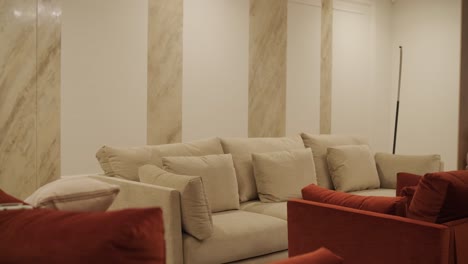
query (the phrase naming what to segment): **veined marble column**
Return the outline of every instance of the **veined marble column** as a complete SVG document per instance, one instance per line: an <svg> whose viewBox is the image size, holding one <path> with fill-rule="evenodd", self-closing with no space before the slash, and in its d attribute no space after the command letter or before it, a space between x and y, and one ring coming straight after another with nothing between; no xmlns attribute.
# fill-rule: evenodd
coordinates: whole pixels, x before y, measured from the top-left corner
<svg viewBox="0 0 468 264"><path fill-rule="evenodd" d="M333 38L332 40L333 32L333 0L322 0L321 46L321 71L320 116L320 134L331 134L331 122L332 100L332 54Z"/></svg>
<svg viewBox="0 0 468 264"><path fill-rule="evenodd" d="M25 198L35 190L37 185L36 178L36 70L36 0L0 0L0 124L0 188L19 198Z"/></svg>
<svg viewBox="0 0 468 264"><path fill-rule="evenodd" d="M249 110L248 133L249 137L276 137L285 135L286 125L286 76L287 70L286 66L287 46L287 0L250 0L250 33L249 56Z"/></svg>
<svg viewBox="0 0 468 264"><path fill-rule="evenodd" d="M38 187L60 177L60 93L61 87L60 83L61 69L61 0L38 0L37 35L37 171Z"/></svg>
<svg viewBox="0 0 468 264"><path fill-rule="evenodd" d="M147 144L160 144L180 142L182 135L182 59L182 43L183 39L182 35L183 17L183 0L149 0L148 33L148 83Z"/></svg>

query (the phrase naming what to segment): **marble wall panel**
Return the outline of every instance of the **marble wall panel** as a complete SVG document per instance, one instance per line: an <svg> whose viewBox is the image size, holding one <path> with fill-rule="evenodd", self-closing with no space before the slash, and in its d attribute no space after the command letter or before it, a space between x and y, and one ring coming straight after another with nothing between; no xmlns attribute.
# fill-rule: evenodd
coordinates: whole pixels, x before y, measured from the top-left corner
<svg viewBox="0 0 468 264"><path fill-rule="evenodd" d="M322 0L321 33L321 73L320 78L321 82L320 97L320 134L331 134L332 97L332 56L333 38L332 40L333 32L333 0Z"/></svg>
<svg viewBox="0 0 468 264"><path fill-rule="evenodd" d="M36 177L36 7L36 0L0 0L0 124L0 188L19 198L24 198L33 192L37 186Z"/></svg>
<svg viewBox="0 0 468 264"><path fill-rule="evenodd" d="M37 176L39 186L58 178L60 175L60 100L61 34L61 0L38 0L37 35Z"/></svg>
<svg viewBox="0 0 468 264"><path fill-rule="evenodd" d="M147 105L148 109L147 118L147 144L160 144L180 142L182 135L182 59L182 44L183 38L182 34L183 20L183 0L149 0L148 29L148 92Z"/></svg>
<svg viewBox="0 0 468 264"><path fill-rule="evenodd" d="M249 57L249 110L248 133L249 137L269 137L284 136L286 128L286 78L287 70L286 65L287 49L287 0L250 0L250 24Z"/></svg>

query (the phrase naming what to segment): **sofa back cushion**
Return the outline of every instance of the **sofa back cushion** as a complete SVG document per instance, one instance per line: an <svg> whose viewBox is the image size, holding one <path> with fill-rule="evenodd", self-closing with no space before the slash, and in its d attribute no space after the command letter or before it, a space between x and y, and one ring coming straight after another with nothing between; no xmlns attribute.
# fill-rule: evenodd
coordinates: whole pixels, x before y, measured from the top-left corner
<svg viewBox="0 0 468 264"><path fill-rule="evenodd" d="M314 135L306 133L302 133L301 136L303 140L305 147L311 148L313 154L317 175L318 185L322 187L330 189L334 189L334 188L329 172L327 161L327 149L331 147L343 145L368 145L367 141L364 138L351 136L341 135Z"/></svg>
<svg viewBox="0 0 468 264"><path fill-rule="evenodd" d="M228 153L232 154L239 188L239 197L241 202L245 202L250 200L254 200L258 198L257 189L254 176L252 161L252 154L255 153L269 152L290 150L299 149L305 149L304 145L300 136L294 137L270 138L221 138L221 143L225 153Z"/></svg>
<svg viewBox="0 0 468 264"><path fill-rule="evenodd" d="M441 170L441 160L440 155L395 155L387 153L375 153L375 159L377 166L378 173L380 178L382 188L395 189L397 186L397 173L402 172L420 175L433 172L437 172Z"/></svg>
<svg viewBox="0 0 468 264"><path fill-rule="evenodd" d="M367 145L345 145L343 146L329 147L327 153L327 161L330 175L336 190L347 192L364 190L369 189L376 189L380 187L380 182L377 171L373 154Z"/></svg>
<svg viewBox="0 0 468 264"><path fill-rule="evenodd" d="M331 190L314 185L310 185L302 189L302 195L304 200L330 204L342 206L357 209L387 214L404 216L406 212L406 197L392 197L370 196L364 196L345 193Z"/></svg>
<svg viewBox="0 0 468 264"><path fill-rule="evenodd" d="M419 183L422 178L422 176L415 174L402 172L398 172L400 173L397 173L396 195L399 196L403 196L401 193L404 188L407 187L416 187Z"/></svg>
<svg viewBox="0 0 468 264"><path fill-rule="evenodd" d="M160 208L149 208L147 209L131 209L109 212L68 212L45 209L19 210L9 211L0 211L0 258L2 263L13 263L22 264L33 263L37 264L54 263L67 263L71 264L88 263L143 263L148 263L161 264L165 263L165 248L162 212ZM0 203L11 202L12 198L7 200L0 189Z"/></svg>
<svg viewBox="0 0 468 264"><path fill-rule="evenodd" d="M181 175L168 172L154 165L145 165L139 168L139 177L141 182L161 186L175 189L179 191L181 198L181 204L182 226L185 232L195 237L200 240L203 240L210 237L213 232L213 226L210 207L206 196L201 176L193 176Z"/></svg>
<svg viewBox="0 0 468 264"><path fill-rule="evenodd" d="M66 211L106 211L112 204L120 190L119 186L107 183L87 177L66 177L52 182L41 187L25 200L25 202L38 208L45 208Z"/></svg>
<svg viewBox="0 0 468 264"><path fill-rule="evenodd" d="M468 217L468 171L453 171L449 172L439 172L426 174L421 180L416 188L411 204L408 211L408 217L415 219L436 223L443 223L463 218Z"/></svg>
<svg viewBox="0 0 468 264"><path fill-rule="evenodd" d="M259 197L262 202L284 202L291 198L301 198L301 190L304 186L317 183L314 163L312 155L311 148L276 152L258 153L252 154L254 173Z"/></svg>
<svg viewBox="0 0 468 264"><path fill-rule="evenodd" d="M218 138L212 138L185 143L179 143L160 145L156 145L137 147L121 148L117 147L105 146L101 147L96 154L96 156L103 170L107 176L121 178L129 180L138 181L138 167L148 164L156 165L162 167L162 157L173 156L200 156L216 154L223 154L223 150Z"/></svg>
<svg viewBox="0 0 468 264"><path fill-rule="evenodd" d="M239 209L239 197L235 171L233 164L232 156L229 154L223 154L221 155L210 155L198 157L166 157L162 158L164 170L174 173L184 175L201 176L206 195L212 212L216 212Z"/></svg>

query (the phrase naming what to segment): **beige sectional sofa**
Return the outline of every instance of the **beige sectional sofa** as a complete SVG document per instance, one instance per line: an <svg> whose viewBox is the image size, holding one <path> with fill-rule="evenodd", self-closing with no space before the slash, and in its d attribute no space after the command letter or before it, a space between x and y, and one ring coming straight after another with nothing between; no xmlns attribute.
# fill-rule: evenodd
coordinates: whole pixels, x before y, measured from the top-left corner
<svg viewBox="0 0 468 264"><path fill-rule="evenodd" d="M106 175L91 175L90 177L121 186L120 193L111 209L158 206L163 209L166 241L167 263L207 264L212 263L267 263L278 259L287 258L287 213L286 202L263 202L259 200L255 174L252 162L252 154L273 152L303 150L310 147L314 158L309 160L315 168L314 183L333 190L333 175L330 175L327 160L328 148L346 145L367 145L366 140L356 137L332 135L313 135L304 133L299 136L283 138L214 138L185 143L127 148L118 148L105 146L98 151L97 157ZM230 154L235 172L236 184L220 182L222 186L236 189L236 195L229 194L227 198L221 193L214 195L212 191L207 196L208 203L217 203L214 199L232 199L234 195L239 204L226 211L221 205L215 210L211 209L209 221L196 214L192 215L201 223L205 221L209 226L209 236L201 240L190 234L187 221L187 204L180 189L139 182L139 171L145 164L152 164L165 169L172 157L197 157L209 155L225 155ZM352 191L350 192L363 195L395 196L396 173L400 170L415 173L422 173L440 170L442 165L439 155L417 156L395 156L383 154L376 154L377 166L373 166L378 173L379 181L384 184L375 188ZM204 215L208 210L199 205ZM204 186L211 189L205 180ZM188 177L190 182L198 180ZM224 171L217 170L224 175Z"/></svg>

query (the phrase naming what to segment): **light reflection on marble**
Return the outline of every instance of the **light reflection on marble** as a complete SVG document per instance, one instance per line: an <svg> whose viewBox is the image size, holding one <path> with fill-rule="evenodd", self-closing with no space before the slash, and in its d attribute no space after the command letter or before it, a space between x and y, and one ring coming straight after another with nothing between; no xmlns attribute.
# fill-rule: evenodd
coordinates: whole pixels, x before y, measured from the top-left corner
<svg viewBox="0 0 468 264"><path fill-rule="evenodd" d="M333 19L333 0L322 0L321 33L321 82L320 105L320 134L330 134L331 132L332 90L332 53Z"/></svg>
<svg viewBox="0 0 468 264"><path fill-rule="evenodd" d="M250 0L250 28L249 59L249 120L248 133L249 137L276 137L285 135L286 125L286 56L287 34L287 0Z"/></svg>
<svg viewBox="0 0 468 264"><path fill-rule="evenodd" d="M24 198L34 191L36 186L36 104L36 27L36 1L30 0L0 0L0 124L0 188L19 198Z"/></svg>
<svg viewBox="0 0 468 264"><path fill-rule="evenodd" d="M147 105L148 109L147 118L147 144L160 144L180 142L182 135L182 44L183 38L182 34L183 18L183 0L149 0L148 31L148 100Z"/></svg>
<svg viewBox="0 0 468 264"><path fill-rule="evenodd" d="M38 185L41 186L55 179L59 178L60 174L60 89L61 63L61 0L38 0L38 5L37 64L37 169L37 173Z"/></svg>

